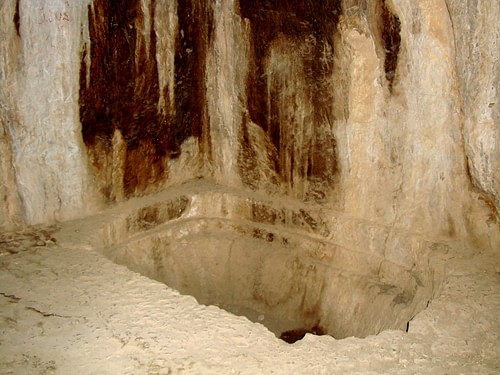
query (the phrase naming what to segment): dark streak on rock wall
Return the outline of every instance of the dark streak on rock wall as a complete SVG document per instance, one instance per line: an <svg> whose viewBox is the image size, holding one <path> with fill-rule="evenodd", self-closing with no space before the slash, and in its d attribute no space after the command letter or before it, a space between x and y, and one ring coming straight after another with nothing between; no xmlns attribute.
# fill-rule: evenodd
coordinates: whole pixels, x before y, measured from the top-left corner
<svg viewBox="0 0 500 375"><path fill-rule="evenodd" d="M395 78L395 74L398 62L398 58L401 41L400 30L401 32L401 24L399 18L387 8L385 0L383 0L382 5L381 24L382 22L382 37L385 54L384 66L386 77L389 83L389 88L392 92L393 83Z"/></svg>
<svg viewBox="0 0 500 375"><path fill-rule="evenodd" d="M89 27L91 46L90 82L86 80L86 50L82 59L80 79L80 111L83 139L90 152L102 153L102 143L107 153L112 153L111 142L115 129L120 131L127 146L124 176L124 189L127 196L140 192L150 185L160 181L165 175L165 158L171 153L169 135L167 131L168 118L158 112L159 87L155 53L156 40L154 31L150 33L148 43L138 43L139 34L136 27L149 18L143 16L139 0L125 0L121 2L112 2L104 0L95 0L93 7L89 7ZM154 11L148 21L153 25L154 19ZM107 155L97 155L96 159L105 159ZM95 165L96 169L107 165ZM97 142L101 143L100 147L96 147Z"/></svg>
<svg viewBox="0 0 500 375"><path fill-rule="evenodd" d="M240 0L240 11L242 16L250 20L251 24L253 47L253 58L247 90L249 100L248 107L251 119L267 132L278 153L282 150L293 149L293 145L283 144L282 134L283 128L290 125L283 122L279 114L281 104L277 102L281 87L271 87L271 93L267 94L269 85L265 64L272 42L279 37L292 41L298 45L308 43L313 39L312 53L302 56L307 95L312 104L314 117L311 121L312 137L308 160L295 160L293 154L288 157L292 160L291 169L297 163L301 179L307 179L329 184L336 172L335 143L330 130L324 126L333 122L332 113L332 95L328 80L330 79L332 71L332 62L325 59L325 46L333 50L333 42L337 24L341 10L341 0L314 1L276 0ZM293 173L282 170L291 167L282 165L283 155L275 164L277 172L285 178L293 179ZM314 195L320 200L324 198L321 191Z"/></svg>
<svg viewBox="0 0 500 375"><path fill-rule="evenodd" d="M110 169L114 168L112 139L116 128L120 131L126 146L123 176L124 194L128 196L144 192L167 178L167 160L180 156L180 145L191 136L198 138L202 152L209 153L209 135L205 93L205 59L213 26L211 5L204 0L178 0L178 31L175 55L175 79L174 98L168 97L168 89L164 88L167 103L166 110L158 109L160 91L156 57L156 33L154 29L155 1L151 1L150 17L145 17L139 0L126 0L119 2L95 0L93 6L89 8L89 28L91 47L83 52L80 79L80 112L83 138L98 174L104 180L102 192L109 199L113 199L113 173ZM151 29L150 35L143 36L139 30ZM90 67L85 66L89 52L91 60ZM90 78L87 83L87 67L90 71ZM149 27L144 28L144 22L150 22Z"/></svg>
<svg viewBox="0 0 500 375"><path fill-rule="evenodd" d="M13 20L16 30L17 35L20 36L20 21L19 4L20 0L16 0L15 12L14 15Z"/></svg>
<svg viewBox="0 0 500 375"><path fill-rule="evenodd" d="M177 0L177 29L174 60L174 98L168 97L168 90L163 87L167 105L159 110L160 90L156 59L156 33L154 29L154 0L149 11L142 11L139 0L125 0L120 3L96 0L89 10L90 47L83 51L80 80L80 114L83 138L101 185L102 194L112 201L118 195L116 185L123 180L123 194L127 196L147 192L168 178L168 160L179 157L182 143L192 136L197 139L201 154L210 157L211 145L206 93L206 59L214 28L213 4L204 0ZM279 176L297 197L322 201L330 190L337 171L335 142L331 129L335 120L332 113L333 93L332 85L334 41L341 9L341 0L315 1L290 1L240 0L240 15L250 20L253 46L247 90L249 117L244 120L242 138L245 160L240 169L242 176L259 170L256 150L264 150L274 161L274 171L265 177ZM282 43L278 50L290 59L298 59L297 66L302 76L292 88L292 93L283 94L290 72L278 67L279 81L269 81L267 61L270 49L275 48L277 39ZM112 140L117 129L121 134L125 151L114 149ZM262 137L254 130L249 132L249 120L261 127L266 135ZM298 46L299 53L286 50L291 46ZM285 112L297 119L291 122L284 116ZM143 30L152 30L148 35L143 35ZM297 133L306 139L296 140ZM259 180L258 185L267 183ZM142 13L149 12L149 18Z"/></svg>
<svg viewBox="0 0 500 375"><path fill-rule="evenodd" d="M175 127L171 128L170 148L174 157L178 155L181 143L190 136L198 137L203 152L208 153L210 148L208 115L205 92L205 66L207 50L213 31L213 12L209 1L198 0L178 0L178 12L179 32L176 44L175 65L175 78L176 82L175 89Z"/></svg>
<svg viewBox="0 0 500 375"><path fill-rule="evenodd" d="M290 0L240 0L241 15L250 20L251 24L254 54L253 69L248 87L250 100L249 109L252 120L267 130L269 124L267 119L266 104L267 99L263 94L266 90L266 84L264 68L264 62L271 42L280 34L302 41L308 34L312 33L320 39L325 39L333 45L333 37L340 12L340 0L329 0L318 2L304 0L300 1ZM272 134L272 139L277 140L278 135Z"/></svg>

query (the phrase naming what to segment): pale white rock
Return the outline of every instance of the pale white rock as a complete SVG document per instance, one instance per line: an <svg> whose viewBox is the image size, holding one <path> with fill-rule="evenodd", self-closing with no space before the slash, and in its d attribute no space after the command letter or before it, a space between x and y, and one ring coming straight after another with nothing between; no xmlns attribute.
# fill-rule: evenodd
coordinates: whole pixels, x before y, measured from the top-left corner
<svg viewBox="0 0 500 375"><path fill-rule="evenodd" d="M335 125L334 131L337 139L337 153L340 165L340 176L342 200L342 209L358 217L363 217L390 223L394 221L394 190L397 189L399 171L393 171L397 161L391 159L391 148L399 148L400 144L396 143L400 128L392 118L388 118L382 109L387 106L389 101L382 85L383 79L383 61L377 56L375 40L366 31L357 27L357 23L346 19L341 28L339 48L346 57L338 60L340 71L334 77L337 83L340 79L339 74L347 74L349 82L345 99L337 98L345 101L346 115L345 120Z"/></svg>
<svg viewBox="0 0 500 375"><path fill-rule="evenodd" d="M212 45L210 45L206 63L207 67L206 87L207 101L207 106L210 128L210 155L214 178L218 181L223 181L230 185L240 184L240 177L238 173L238 153L240 149L239 141L241 136L246 96L245 88L248 71L249 45L247 23L235 14L236 0L217 0L213 5L214 27Z"/></svg>
<svg viewBox="0 0 500 375"><path fill-rule="evenodd" d="M16 121L16 104L12 94L15 93L15 81L13 78L15 71L15 63L19 48L19 39L15 36L16 32L11 17L15 10L15 6L14 2L1 2L0 7L0 106L0 201L0 229L6 230L14 228L24 223L24 211L16 187L14 164L12 162L12 137L10 136L9 125Z"/></svg>
<svg viewBox="0 0 500 375"><path fill-rule="evenodd" d="M44 335L27 336L11 321L34 326L32 318L65 322L63 336L81 344L74 351L75 362L56 357L60 373L71 371L74 362L89 370L86 349L113 372L131 372L148 361L162 364L141 369L150 372L178 364L196 372L349 372L416 373L483 372L498 368L498 324L490 318L497 315L498 255L486 252L500 245L497 216L499 204L498 45L500 8L491 0L386 0L385 5L401 22L401 43L393 82L388 82L376 2L344 0L338 28L332 31L332 45L314 36L310 24L298 38L276 34L263 58L268 104L279 123L280 140L271 139L271 132L249 117L247 90L252 58L251 22L239 16L237 0L205 1L210 38L193 44L203 49L202 83L195 81L204 98L201 138L187 134L166 159L165 192L127 200L125 196L126 136L114 127L109 140L94 145L103 169L90 178L86 147L82 141L78 101L83 46L88 79L92 54L87 7L90 2L20 0L19 35L15 25L16 1L0 1L0 230L19 224L47 223L95 212L90 193L103 187L99 179L111 183L110 197L119 203L99 216L63 224L58 249L39 250L8 258L1 274L6 289L0 291L8 342L36 339L37 345L22 353L15 344L4 345L1 368L24 370L50 358L59 346L57 333L50 347ZM191 283L195 292L206 286L229 297L260 298L272 304L288 298L292 311L302 303L309 310L318 310L329 326L341 329L340 335L363 335L388 327L404 329L409 323L409 333L390 331L361 340L306 337L303 342L289 348L259 326L211 307L207 308L160 285L106 261L91 250L97 250L147 276L168 282ZM134 56L137 65L155 62L160 88L157 109L170 117L175 108L176 49L183 34L197 31L179 30L179 21L195 29L193 20L178 18L181 2L140 0L134 26L138 35L130 49L150 51L151 34L156 33L156 56ZM313 182L308 174L315 153L322 153L325 170L338 163L334 178L323 182L325 197L320 203L307 200ZM334 65L318 82L303 74L312 55ZM331 89L332 103L316 105L314 87ZM250 167L241 162L243 146L255 151ZM214 176L216 184L200 180L185 184L188 178ZM156 192L146 184L157 176L146 173L143 192ZM265 322L271 318L267 312L255 312L256 321ZM353 316L357 327L350 332L342 330ZM244 180L255 180L255 191L243 188ZM407 323L436 296L429 309ZM139 163L146 149L137 151L133 163ZM358 306L371 303L378 315ZM283 194L269 196L270 185ZM468 246L479 252L473 256L463 250ZM97 300L99 315L88 300ZM326 118L315 118L319 107ZM147 170L150 165L141 165L133 171ZM324 141L334 137L335 148ZM470 336L482 344L467 343ZM472 316L479 323L470 328Z"/></svg>
<svg viewBox="0 0 500 375"><path fill-rule="evenodd" d="M78 98L82 23L86 22L87 2L72 3L61 0L38 2L23 1L19 3L19 37L16 33L14 22L1 23L4 29L10 29L10 38L18 38L19 49L9 51L12 66L9 73L2 78L2 87L9 87L9 93L2 95L12 107L11 120L8 125L11 136L12 158L16 174L16 189L21 198L27 223L32 224L68 219L91 211L89 196L89 181L84 150L80 131ZM13 43L8 39L1 40L3 44ZM7 13L7 4L1 10ZM12 9L7 15L13 17Z"/></svg>
<svg viewBox="0 0 500 375"><path fill-rule="evenodd" d="M496 208L497 220L500 210L500 58L500 30L497 25L500 17L500 8L495 1L483 0L470 0L466 1L446 0L453 25L455 40L457 73L462 95L462 117L466 156L470 175L475 186L490 196Z"/></svg>
<svg viewBox="0 0 500 375"><path fill-rule="evenodd" d="M400 150L402 154L402 172L401 191L398 197L398 211L396 221L406 227L440 236L454 235L462 230L461 215L467 199L469 182L467 181L463 155L463 145L459 123L459 94L456 79L451 21L446 16L446 5L444 1L419 1L413 2L395 1L395 7L400 15L402 26L402 54L400 64L406 67L405 74L398 83L408 109L401 117L401 125L404 129ZM415 22L419 22L419 32L413 33L411 24ZM418 21L413 20L415 14L419 15Z"/></svg>

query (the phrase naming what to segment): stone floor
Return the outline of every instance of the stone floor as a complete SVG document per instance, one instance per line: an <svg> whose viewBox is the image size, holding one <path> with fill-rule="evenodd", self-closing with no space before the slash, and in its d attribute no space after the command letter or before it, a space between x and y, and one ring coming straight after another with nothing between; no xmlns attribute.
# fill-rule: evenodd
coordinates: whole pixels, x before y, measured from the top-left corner
<svg viewBox="0 0 500 375"><path fill-rule="evenodd" d="M309 335L292 345L278 339L261 325L230 314L216 307L199 305L194 298L182 295L160 283L151 280L113 263L91 249L64 248L51 234L57 227L8 235L4 233L0 238L0 373L5 374L493 374L500 372L500 253L466 252L451 248L446 257L447 277L438 296L410 322L408 331L387 331L375 336L337 340L329 336Z"/></svg>

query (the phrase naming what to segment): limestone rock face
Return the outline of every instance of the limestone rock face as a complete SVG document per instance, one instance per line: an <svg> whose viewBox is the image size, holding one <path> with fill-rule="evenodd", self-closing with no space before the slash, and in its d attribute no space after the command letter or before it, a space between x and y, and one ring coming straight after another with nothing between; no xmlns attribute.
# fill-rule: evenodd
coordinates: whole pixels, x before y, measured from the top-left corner
<svg viewBox="0 0 500 375"><path fill-rule="evenodd" d="M309 1L221 0L121 1L7 0L0 2L0 229L60 221L96 213L108 206L84 237L111 259L196 297L201 301L266 316L276 332L307 329L340 337L368 335L389 328L402 328L432 297L439 283L439 267L430 263L433 254L446 246L435 241L457 241L474 248L499 248L500 171L498 107L499 78L498 29L499 8L488 0L355 0Z"/></svg>
<svg viewBox="0 0 500 375"><path fill-rule="evenodd" d="M0 199L2 203L0 206L0 227L3 230L10 230L22 225L23 221L22 210L18 194L15 188L16 184L12 161L12 151L9 137L7 135L7 128L3 121L0 125L0 171L2 175L2 179L0 183Z"/></svg>
<svg viewBox="0 0 500 375"><path fill-rule="evenodd" d="M480 0L459 1L449 0L447 4L452 22L456 52L456 66L462 102L462 115L461 119L465 146L465 153L468 165L468 170L473 185L484 194L483 199L487 202L498 219L500 204L500 115L499 103L500 83L500 62L498 50L500 39L500 31L496 21L500 15L500 9L495 2Z"/></svg>
<svg viewBox="0 0 500 375"><path fill-rule="evenodd" d="M195 179L205 179L247 194L271 195L319 210L330 219L329 229L341 242L362 237L355 249L380 240L373 232L388 227L391 244L379 242L386 259L406 264L411 246L401 245L408 234L434 239L462 240L475 246L498 247L500 192L498 101L499 83L498 28L499 8L489 0L414 0L339 0L323 2L296 1L198 0L168 1L130 0L119 3L103 0L72 2L60 0L8 0L0 2L0 173L0 229L63 220L97 212L104 205L114 205L136 196L153 194ZM237 207L224 208L235 213L230 220L238 220ZM351 219L358 224L347 230Z"/></svg>
<svg viewBox="0 0 500 375"><path fill-rule="evenodd" d="M212 3L199 0L160 2L131 0L119 6L103 1L76 4L54 0L40 4L30 1L2 1L2 156L2 228L6 228L14 222L38 223L75 217L98 208L97 202L110 203L153 192L195 177L211 178L228 185L284 194L298 200L318 203L370 220L440 236L467 235L470 205L489 205L491 223L498 219L499 198L498 54L498 32L495 21L499 11L490 1L333 1L320 5L298 2L275 5L262 1L219 1ZM470 186L474 186L482 202L471 197ZM90 199L96 191L97 203Z"/></svg>
<svg viewBox="0 0 500 375"><path fill-rule="evenodd" d="M8 3L4 2L0 5L2 10L1 17L1 26L8 25L8 27L2 27L0 35L3 42L0 56L2 68L0 71L0 78L2 85L0 92L1 103L0 110L0 172L1 176L0 183L0 227L2 230L11 229L23 224L22 208L21 208L15 179L12 148L12 138L9 134L9 130L8 123L14 120L15 115L13 99L9 99L7 91L4 84L13 73L15 60L12 55L17 56L19 46L18 41L14 38L15 30L12 16L16 10L14 3Z"/></svg>
<svg viewBox="0 0 500 375"><path fill-rule="evenodd" d="M42 2L24 1L4 1L1 5L1 46L2 56L0 97L2 109L3 144L8 145L11 151L2 146L2 154L8 154L2 162L2 177L7 176L7 184L12 184L11 169L15 174L15 184L8 186L9 196L2 200L2 213L19 215L10 208L18 196L22 206L20 216L29 224L67 219L92 210L87 210L89 187L89 176L85 151L83 145L79 119L78 88L81 48L81 33L87 23L85 14L86 4L55 0Z"/></svg>

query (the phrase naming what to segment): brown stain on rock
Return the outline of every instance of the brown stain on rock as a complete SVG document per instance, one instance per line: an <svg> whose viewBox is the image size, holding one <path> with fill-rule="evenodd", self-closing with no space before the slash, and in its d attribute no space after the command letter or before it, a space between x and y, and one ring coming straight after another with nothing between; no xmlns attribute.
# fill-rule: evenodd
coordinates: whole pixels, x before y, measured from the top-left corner
<svg viewBox="0 0 500 375"><path fill-rule="evenodd" d="M251 220L255 222L269 224L284 224L286 219L285 216L285 211L274 208L264 203L258 202L252 202L251 208L252 208Z"/></svg>
<svg viewBox="0 0 500 375"><path fill-rule="evenodd" d="M207 51L213 32L213 11L209 3L202 0L178 0L178 25L179 31L176 43L175 64L175 106L174 125L169 129L171 134L169 145L173 158L179 155L181 143L190 136L197 137L205 154L210 152L209 125L205 86L206 62Z"/></svg>
<svg viewBox="0 0 500 375"><path fill-rule="evenodd" d="M389 84L389 88L391 92L395 78L401 41L401 24L397 15L393 14L386 4L386 0L382 0L381 24L382 28L382 40L385 53L384 66L385 74Z"/></svg>
<svg viewBox="0 0 500 375"><path fill-rule="evenodd" d="M266 230L262 229L257 229L257 228L253 230L252 235L254 238L266 240L268 242L273 242L275 238L275 234Z"/></svg>
<svg viewBox="0 0 500 375"><path fill-rule="evenodd" d="M91 43L90 52L85 49L82 59L80 78L80 114L83 138L90 154L103 151L96 148L97 139L101 139L106 153L112 153L111 140L115 129L120 130L126 145L126 157L124 169L124 187L126 196L142 193L146 187L161 181L166 176L165 161L169 153L168 146L167 118L158 111L159 87L155 55L156 37L154 31L146 36L149 40L142 40L137 28L146 21L138 0L127 0L120 3L96 0L93 6L89 8L89 31ZM90 53L90 67L86 66L86 53ZM154 23L154 10L148 22ZM87 68L90 73L87 83ZM103 159L97 156L93 159ZM99 165L93 165L99 170Z"/></svg>
<svg viewBox="0 0 500 375"><path fill-rule="evenodd" d="M248 90L250 100L248 104L252 120L267 130L269 126L266 113L267 99L261 94L267 90L264 67L264 62L271 44L276 37L281 34L300 40L304 38L307 34L312 33L333 43L333 37L341 8L341 0L330 0L318 2L286 0L282 1L252 0L240 0L240 12L243 17L250 20L253 43L253 63ZM316 66L310 72L312 77L317 72ZM276 141L278 134L272 134L272 138Z"/></svg>
<svg viewBox="0 0 500 375"><path fill-rule="evenodd" d="M168 160L180 157L182 144L189 138L196 138L202 160L210 160L211 145L206 86L206 61L214 30L214 11L212 3L201 0L177 0L177 33L175 42L174 69L175 84L173 98L168 98L168 91L163 92L169 105L160 111L159 104L161 94L156 60L155 1L151 2L149 11L142 10L140 0L125 0L119 3L96 0L89 10L89 30L91 46L83 50L80 79L80 114L83 138L101 186L101 191L108 201L115 199L116 182L108 176L123 176L123 193L125 197L153 192L168 179ZM333 86L335 38L342 7L342 0L312 1L292 1L240 0L238 12L249 21L251 34L250 69L245 95L248 112L243 118L239 143L239 172L246 186L255 189L270 185L283 185L287 194L306 201L326 202L333 188L338 171L336 141L332 132L335 121L333 112L334 90ZM400 41L400 21L386 6L384 0L380 0L380 35L385 52L384 67L391 90L397 64ZM114 167L112 163L102 161L113 160L112 139L115 130L119 130L125 144L121 174L101 170ZM293 72L286 65L269 67L269 57L272 52L285 57ZM301 78L289 86L288 79L297 72ZM151 30L147 35L140 30Z"/></svg>
<svg viewBox="0 0 500 375"><path fill-rule="evenodd" d="M290 1L240 0L240 15L250 21L253 47L247 91L249 115L252 121L262 127L269 137L277 152L276 171L288 185L301 184L308 180L306 191L300 198L323 201L326 195L323 191L329 188L337 171L337 165L335 153L335 140L331 134L332 114L332 96L329 79L332 72L331 56L326 56L325 51L332 51L337 22L341 9L341 0L334 0L318 2L304 1ZM306 46L307 52L300 56L299 64L303 65L302 75L306 84L304 88L305 93L297 93L289 98L290 103L283 104L279 98L284 88L270 82L266 64L270 51L279 40L290 41L286 43ZM311 104L313 116L305 121L307 128L302 131L308 138L303 147L305 156L298 157L294 152L294 140L282 134L292 134L294 129L286 129L292 126L283 117L284 105L293 109L295 95L305 95ZM290 47L284 46L284 51Z"/></svg>
<svg viewBox="0 0 500 375"><path fill-rule="evenodd" d="M197 137L202 152L209 153L208 121L205 93L205 68L206 50L211 37L212 23L212 8L202 0L178 0L178 28L175 55L175 102L171 103L166 90L169 111L159 110L160 89L156 58L155 1L150 2L151 9L144 11L139 0L127 0L120 2L96 0L89 10L89 30L91 45L83 51L80 78L80 114L83 138L91 160L105 160L111 158L101 153L112 154L111 139L116 128L122 134L126 147L123 177L124 192L126 197L148 193L159 187L168 177L168 160L179 157L181 144L190 137ZM94 162L97 177L105 180L101 182L103 194L108 200L112 200L112 181L106 180L109 173L100 169L104 166ZM85 65L90 54L90 66ZM150 30L149 34L140 31Z"/></svg>
<svg viewBox="0 0 500 375"><path fill-rule="evenodd" d="M20 0L16 0L15 11L13 18L13 20L18 37L20 37L20 15L19 6Z"/></svg>
<svg viewBox="0 0 500 375"><path fill-rule="evenodd" d="M127 218L127 230L133 233L142 230L148 230L176 219L180 218L186 210L191 200L186 196L180 196L173 199L169 200L150 206L146 206L135 212Z"/></svg>

